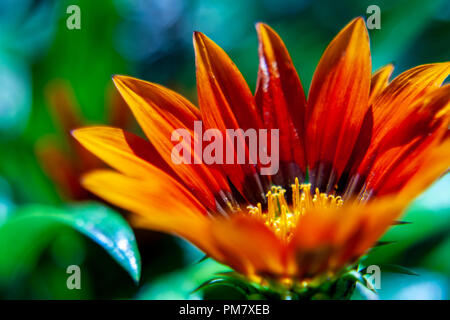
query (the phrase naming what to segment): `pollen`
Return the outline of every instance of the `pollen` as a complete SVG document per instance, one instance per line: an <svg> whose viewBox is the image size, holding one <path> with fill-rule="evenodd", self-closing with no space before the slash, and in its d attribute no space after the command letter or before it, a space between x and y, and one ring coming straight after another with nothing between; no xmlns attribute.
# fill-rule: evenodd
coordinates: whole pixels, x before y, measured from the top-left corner
<svg viewBox="0 0 450 320"><path fill-rule="evenodd" d="M247 206L250 215L263 220L265 224L274 230L275 234L285 241L290 241L294 230L298 224L301 217L306 214L310 210L316 208L336 208L343 205L343 201L341 197L320 192L317 187L314 194L311 193L311 184L300 184L297 177L295 183L291 185L292 193L291 205L289 205L286 199L286 190L278 186L272 186L270 191L266 194L267 204L267 210L263 211L261 203L258 203L257 206Z"/></svg>

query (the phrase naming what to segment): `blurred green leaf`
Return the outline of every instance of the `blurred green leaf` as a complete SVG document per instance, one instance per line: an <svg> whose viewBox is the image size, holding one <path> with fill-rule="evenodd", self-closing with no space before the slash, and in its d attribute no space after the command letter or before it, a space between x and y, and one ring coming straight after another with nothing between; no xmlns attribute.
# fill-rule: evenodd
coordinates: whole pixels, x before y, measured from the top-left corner
<svg viewBox="0 0 450 320"><path fill-rule="evenodd" d="M199 286L194 292L202 292L205 300L232 299L246 299L248 295L258 294L258 291L247 281L243 281L238 278L226 276L219 276L208 280Z"/></svg>
<svg viewBox="0 0 450 320"><path fill-rule="evenodd" d="M356 285L355 290L351 298L353 300L378 300L379 296L375 292L371 290L361 282L357 282Z"/></svg>
<svg viewBox="0 0 450 320"><path fill-rule="evenodd" d="M29 71L25 63L19 59L0 52L0 85L2 89L0 92L0 142L15 138L22 133L28 121L31 107L31 88Z"/></svg>
<svg viewBox="0 0 450 320"><path fill-rule="evenodd" d="M449 296L449 278L441 274L432 272L422 269L413 270L421 276L416 277L412 277L408 275L389 273L390 274L382 273L381 280L381 289L377 290L380 299L385 300L446 300Z"/></svg>
<svg viewBox="0 0 450 320"><path fill-rule="evenodd" d="M253 299L262 299L265 297L257 294L259 293L256 290L252 291L247 290L252 286L246 286L239 282L233 281L233 279L223 278L215 278L205 283L198 288L199 291L203 293L203 300L247 300L249 295Z"/></svg>
<svg viewBox="0 0 450 320"><path fill-rule="evenodd" d="M381 268L382 272L387 272L401 274L409 275L418 276L418 274L411 270L402 266L393 264L385 264L378 266Z"/></svg>
<svg viewBox="0 0 450 320"><path fill-rule="evenodd" d="M448 190L450 190L450 174L447 174L433 185L413 202L401 218L401 220L411 222L410 224L393 226L383 237L381 241L394 241L396 242L386 246L378 247L370 252L364 263L365 265L376 264L396 264L408 266L412 262L420 262L421 258L413 258L414 255L424 255L433 250L433 246L437 246L448 237L450 228L450 199L448 196ZM425 252L419 248L426 248Z"/></svg>
<svg viewBox="0 0 450 320"><path fill-rule="evenodd" d="M426 268L443 273L444 274L450 275L450 235L447 233L447 239L442 243L432 250L429 253L421 262L421 265Z"/></svg>
<svg viewBox="0 0 450 320"><path fill-rule="evenodd" d="M384 3L380 5L381 13L381 29L370 30L372 57L374 70L390 62L405 62L400 60L402 55L410 55L410 48L414 41L420 34L429 22L432 17L443 3L443 0L431 0L427 1L417 0L400 0L389 3ZM406 66L396 65L402 69Z"/></svg>
<svg viewBox="0 0 450 320"><path fill-rule="evenodd" d="M36 158L32 144L21 140L14 140L1 145L2 150L8 150L8 152L0 152L0 174L9 182L14 193L14 198L17 204L26 203L30 203L59 204L61 201L56 191L52 182L45 175L40 167Z"/></svg>
<svg viewBox="0 0 450 320"><path fill-rule="evenodd" d="M3 179L4 178L0 176L0 225L2 225L11 215L14 208L14 203L12 199L12 191L7 181Z"/></svg>
<svg viewBox="0 0 450 320"><path fill-rule="evenodd" d="M150 283L145 285L135 298L145 300L169 300L200 299L202 295L198 292L194 292L197 288L208 280L214 277L217 273L229 271L230 269L223 265L218 263L211 259L208 259L191 266L158 278Z"/></svg>
<svg viewBox="0 0 450 320"><path fill-rule="evenodd" d="M141 268L140 257L133 232L128 224L119 214L104 206L92 203L71 206L65 210L59 208L39 205L31 205L20 208L13 218L9 219L5 224L0 227L0 285L21 276L33 266L40 253L61 229L61 223L80 232L90 238L101 246L130 274L134 281L139 281Z"/></svg>

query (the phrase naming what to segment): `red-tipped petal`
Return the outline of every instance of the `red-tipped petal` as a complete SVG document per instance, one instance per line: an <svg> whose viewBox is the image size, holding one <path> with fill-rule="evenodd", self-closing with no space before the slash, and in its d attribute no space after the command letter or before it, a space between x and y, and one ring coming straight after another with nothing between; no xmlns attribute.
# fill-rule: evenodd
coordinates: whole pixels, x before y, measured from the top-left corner
<svg viewBox="0 0 450 320"><path fill-rule="evenodd" d="M250 129L257 130L262 127L261 121L257 112L253 97L247 84L238 69L224 51L202 33L194 32L194 44L196 60L197 90L202 119L206 127L220 130L225 138L227 129ZM263 192L260 181L256 174L255 165L246 164L239 165L235 159L234 164L228 164L221 166L227 175L239 191L245 196L255 195L255 191L258 187L262 198ZM248 148L243 135L238 133L235 144L235 152L241 146L248 157Z"/></svg>
<svg viewBox="0 0 450 320"><path fill-rule="evenodd" d="M357 138L367 111L371 76L371 61L368 35L363 18L357 18L345 27L328 46L320 61L313 78L308 98L308 162L311 174L311 181L314 187L318 187L330 191L345 168Z"/></svg>
<svg viewBox="0 0 450 320"><path fill-rule="evenodd" d="M306 172L305 145L305 132L306 100L302 86L290 56L283 42L276 32L265 24L259 23L256 27L258 33L259 47L259 66L257 86L255 100L263 121L264 127L270 129L278 129L280 134L279 149L283 180L274 183L284 185L292 183L295 177L304 177Z"/></svg>
<svg viewBox="0 0 450 320"><path fill-rule="evenodd" d="M186 185L211 209L215 209L216 203L214 196L225 190L229 190L226 180L217 170L204 164L175 164L172 159L172 150L177 143L171 140L173 132L180 129L187 130L191 136L191 142L194 141L193 134L194 122L199 120L199 111L193 105L180 95L166 88L155 84L125 76L115 76L114 81L119 91L129 106L146 135L161 156ZM192 147L190 155L197 156Z"/></svg>
<svg viewBox="0 0 450 320"><path fill-rule="evenodd" d="M416 117L419 108L423 106L422 99L438 88L450 73L450 63L439 63L419 66L404 72L394 79L377 97L372 105L373 109L374 121L371 143L369 149L366 153L365 157L358 169L358 173L363 176L367 176L369 170L378 156L383 153L389 148L410 142L424 134L423 130L413 130L415 129L403 130L410 125L404 120L412 117L420 120L420 117ZM426 115L427 111L425 110L421 114ZM401 125L403 129L399 131Z"/></svg>
<svg viewBox="0 0 450 320"><path fill-rule="evenodd" d="M103 126L96 127L88 127L77 129L72 131L73 137L87 149L110 166L132 177L145 179L151 176L154 166L155 166L171 175L175 175L168 165L159 155L151 144L145 140L131 133L129 133L121 129Z"/></svg>
<svg viewBox="0 0 450 320"><path fill-rule="evenodd" d="M370 90L369 105L371 105L374 101L376 97L380 94L380 92L386 88L389 82L389 79L394 69L394 67L392 64L388 64L375 72L372 77Z"/></svg>

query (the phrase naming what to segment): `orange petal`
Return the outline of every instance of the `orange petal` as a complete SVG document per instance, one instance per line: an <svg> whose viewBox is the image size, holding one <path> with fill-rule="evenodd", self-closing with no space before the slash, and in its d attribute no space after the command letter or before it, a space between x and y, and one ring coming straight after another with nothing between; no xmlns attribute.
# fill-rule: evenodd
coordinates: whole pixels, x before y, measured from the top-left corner
<svg viewBox="0 0 450 320"><path fill-rule="evenodd" d="M89 196L88 192L82 188L79 181L81 173L76 165L71 158L62 152L56 145L55 141L40 140L36 148L36 154L42 168L45 172L57 186L58 190L65 199L74 200L80 200L88 198Z"/></svg>
<svg viewBox="0 0 450 320"><path fill-rule="evenodd" d="M252 129L257 130L262 127L261 121L257 112L253 97L247 84L238 69L224 51L212 41L200 32L194 32L194 43L196 59L197 90L202 119L206 128L219 129L226 138L226 129ZM246 164L239 165L235 159L234 164L226 164L221 166L238 190L245 196L251 196L257 189L263 197L264 192L261 183L257 177L253 180L256 175L255 166ZM236 145L240 144L246 152L248 158L248 147L242 134L238 134ZM246 179L249 183L250 179L255 183L251 186L243 186ZM250 188L246 193L245 187Z"/></svg>
<svg viewBox="0 0 450 320"><path fill-rule="evenodd" d="M430 149L440 141L447 131L449 116L450 86L445 86L441 88L432 90L427 94L417 99L412 105L405 108L405 115L395 123L395 127L392 127L390 131L386 131L384 136L374 136L372 143L364 161L359 168L361 175L369 177L366 183L366 190L369 196L377 194L383 194L392 192L396 192L396 189L404 184L405 176L399 176L396 172L401 167L406 165L412 168L418 165L422 159L422 155L427 153Z"/></svg>
<svg viewBox="0 0 450 320"><path fill-rule="evenodd" d="M228 185L224 177L212 167L204 164L175 164L172 160L172 149L178 143L171 140L172 134L176 129L187 129L191 135L191 141L194 141L193 132L194 122L199 120L199 111L189 102L184 98L171 90L155 84L125 76L115 76L114 81L119 91L131 109L144 132L161 156L186 185L211 209L215 209L216 205L214 195L229 191ZM186 146L191 149L191 154L196 156L192 146Z"/></svg>
<svg viewBox="0 0 450 320"><path fill-rule="evenodd" d="M394 67L392 64L388 64L375 72L372 77L371 84L369 101L369 105L371 105L374 101L376 97L380 94L380 92L386 88L389 82L389 79L394 69Z"/></svg>
<svg viewBox="0 0 450 320"><path fill-rule="evenodd" d="M77 161L80 167L83 171L92 169L98 167L98 161L75 141L70 136L70 130L83 126L84 120L82 116L81 116L79 107L71 86L66 82L62 80L54 80L46 86L46 95L55 124L61 129L64 136L67 140L68 145L70 149L70 156L74 157L78 157Z"/></svg>
<svg viewBox="0 0 450 320"><path fill-rule="evenodd" d="M359 241L354 241L354 243L350 237L348 243L353 243L354 245L340 257L340 263L344 263L345 259L353 259L366 253L383 235L402 214L407 206L410 202L410 199L403 197L394 195L392 196L386 196L368 203L352 209L351 210L363 211L361 223L358 229L361 236Z"/></svg>
<svg viewBox="0 0 450 320"><path fill-rule="evenodd" d="M438 63L418 66L404 72L397 77L378 95L373 104L375 125L374 130L377 135L382 135L392 127L394 127L397 122L402 120L407 114L415 111L412 107L416 101L422 97L431 90L438 88L450 73L450 63Z"/></svg>
<svg viewBox="0 0 450 320"><path fill-rule="evenodd" d="M154 168L152 174L154 178L144 180L133 177L126 176L117 172L109 170L96 170L87 174L83 178L82 183L85 188L102 198L120 207L130 211L144 216L155 225L155 229L161 227L165 227L164 231L168 231L171 225L167 222L172 222L178 219L194 219L206 215L206 211L201 203L197 200L180 184L160 170Z"/></svg>
<svg viewBox="0 0 450 320"><path fill-rule="evenodd" d="M447 138L443 143L433 148L429 152L425 153L417 161L410 162L403 166L397 169L396 176L401 177L405 177L404 187L400 189L396 185L396 190L401 189L399 193L406 198L414 198L422 192L436 180L444 174L450 169L450 139ZM385 186L389 190L390 186Z"/></svg>
<svg viewBox="0 0 450 320"><path fill-rule="evenodd" d="M169 173L173 173L156 151L152 145L143 139L133 134L117 128L98 126L100 127L88 127L77 129L72 131L73 136L87 149L112 167L132 177L147 179L152 176L155 169L154 166Z"/></svg>
<svg viewBox="0 0 450 320"><path fill-rule="evenodd" d="M184 218L172 220L163 223L164 227L158 227L158 224L162 224L160 220L156 226L154 222L154 218L149 219L148 217L140 215L133 215L128 219L133 228L157 230L174 234L183 238L191 243L204 252L209 257L211 257L217 261L224 261L224 258L215 246L214 242L211 238L211 219L200 219Z"/></svg>
<svg viewBox="0 0 450 320"><path fill-rule="evenodd" d="M398 199L387 198L374 202L366 204L354 203L347 204L340 208L323 208L312 210L301 217L293 238L289 244L288 251L289 272L301 278L312 278L325 272L336 272L344 266L352 263L367 251L381 236L401 213L407 202Z"/></svg>
<svg viewBox="0 0 450 320"><path fill-rule="evenodd" d="M114 86L108 87L107 91L107 95L109 99L108 104L109 102L108 124L114 127L123 128L125 129L130 127L132 125L132 121L133 117L126 103L118 91L117 91Z"/></svg>
<svg viewBox="0 0 450 320"><path fill-rule="evenodd" d="M84 187L93 193L117 206L138 214L139 225L148 229L176 234L185 238L193 243L208 254L220 257L216 250L211 244L209 237L210 224L204 207L182 186L163 172L155 170L153 180L142 180L128 177L113 171L105 170L99 170L87 174L82 181Z"/></svg>
<svg viewBox="0 0 450 320"><path fill-rule="evenodd" d="M308 134L307 138L308 148L308 164L310 169L312 185L327 191L331 190L346 166L367 111L371 76L371 61L368 35L363 18L357 18L345 27L330 44L322 56L313 78L308 98Z"/></svg>
<svg viewBox="0 0 450 320"><path fill-rule="evenodd" d="M46 96L55 119L55 123L59 126L66 135L73 129L81 126L83 122L79 113L79 108L74 94L69 84L61 80L55 80L46 86Z"/></svg>
<svg viewBox="0 0 450 320"><path fill-rule="evenodd" d="M358 171L363 174L370 168L371 162L374 158L374 153L377 152L378 148L383 147L383 141L386 137L393 134L392 130L398 127L399 123L401 122L411 114L415 113L421 99L428 93L438 88L450 73L450 63L439 63L419 66L404 72L394 79L377 97L373 103L374 120L373 139L365 160ZM411 140L416 136L411 136Z"/></svg>
<svg viewBox="0 0 450 320"><path fill-rule="evenodd" d="M197 85L199 97L200 109L206 123L215 128L241 128L245 130L249 128L257 129L261 127L261 122L257 112L253 97L249 88L242 75L226 53L215 43L203 34L199 32L194 32L194 45L196 57L197 77Z"/></svg>
<svg viewBox="0 0 450 320"><path fill-rule="evenodd" d="M445 140L441 143L441 139L447 130L448 120L446 125L442 126L440 131L434 133L422 141L416 146L411 147L406 151L401 150L404 154L408 151L407 155L398 160L386 170L380 173L380 178L370 183L369 187L375 191L377 196L388 194L397 193L405 194L405 197L412 199L422 192L435 180L447 171L450 167L450 140Z"/></svg>
<svg viewBox="0 0 450 320"><path fill-rule="evenodd" d="M332 272L337 270L340 266L332 259L345 249L347 238L352 236L351 234L358 231L361 220L359 212L345 212L345 217L339 209L321 209L311 210L300 219L298 226L294 233L294 237L289 244L289 265L290 273L296 275L301 278L312 278L316 275L327 271Z"/></svg>
<svg viewBox="0 0 450 320"><path fill-rule="evenodd" d="M229 265L238 271L250 275L284 275L284 251L281 242L271 230L262 222L254 218L242 215L235 215L228 219L218 219L213 223L211 231L213 240L216 246L225 259L223 262Z"/></svg>
<svg viewBox="0 0 450 320"><path fill-rule="evenodd" d="M306 172L306 165L304 140L305 132L306 101L303 88L289 54L283 42L276 32L265 24L258 23L256 27L259 41L259 70L255 100L263 121L265 128L279 129L280 137L280 158L284 179L280 181L274 181L276 185L285 185L292 183L295 177L304 177Z"/></svg>
<svg viewBox="0 0 450 320"><path fill-rule="evenodd" d="M337 189L345 200L354 197L355 193L361 189L365 181L358 174L354 174L360 165L364 158L368 149L369 149L372 138L373 122L373 108L369 107L364 118L362 125L348 162L343 174L340 178Z"/></svg>

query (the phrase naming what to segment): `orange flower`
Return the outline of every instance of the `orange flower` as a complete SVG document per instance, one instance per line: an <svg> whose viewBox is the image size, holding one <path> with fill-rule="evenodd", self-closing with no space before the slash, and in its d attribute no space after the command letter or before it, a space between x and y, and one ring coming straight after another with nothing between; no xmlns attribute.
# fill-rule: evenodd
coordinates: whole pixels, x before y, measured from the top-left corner
<svg viewBox="0 0 450 320"><path fill-rule="evenodd" d="M199 110L177 93L161 86L125 76L114 76L114 83L131 109L150 142L120 129L105 127L88 127L73 131L73 135L81 144L116 170L100 170L87 174L82 181L85 188L114 204L137 214L134 222L151 229L174 233L190 241L210 256L249 277L300 283L314 279L331 277L355 263L395 221L410 201L447 170L450 163L450 142L446 135L449 122L450 85L440 86L450 72L450 63L439 63L419 66L403 73L389 83L393 67L389 65L372 75L368 33L362 18L357 18L345 27L330 44L323 55L315 72L307 99L290 57L280 37L266 24L257 24L260 63L256 93L252 95L243 77L226 53L202 33L194 33ZM258 169L261 165L175 164L171 161L171 133L179 127L193 132L193 123L200 119L207 128L216 128L223 132L227 129L271 128L280 130L279 156L281 169L273 176L260 176Z"/></svg>
<svg viewBox="0 0 450 320"><path fill-rule="evenodd" d="M92 194L82 187L80 183L80 179L83 174L96 168L101 167L101 163L90 153L80 146L78 142L73 140L69 135L70 131L85 124L86 120L81 116L77 101L70 85L62 80L54 80L46 87L46 94L49 106L55 123L63 133L63 143L54 137L45 137L39 140L36 148L36 152L42 167L45 172L58 187L60 193L63 198L73 200L80 200L92 198ZM126 126L129 122L131 116L123 100L117 92L108 90L109 101L106 102L111 105L108 117L108 121L111 125L120 126Z"/></svg>

